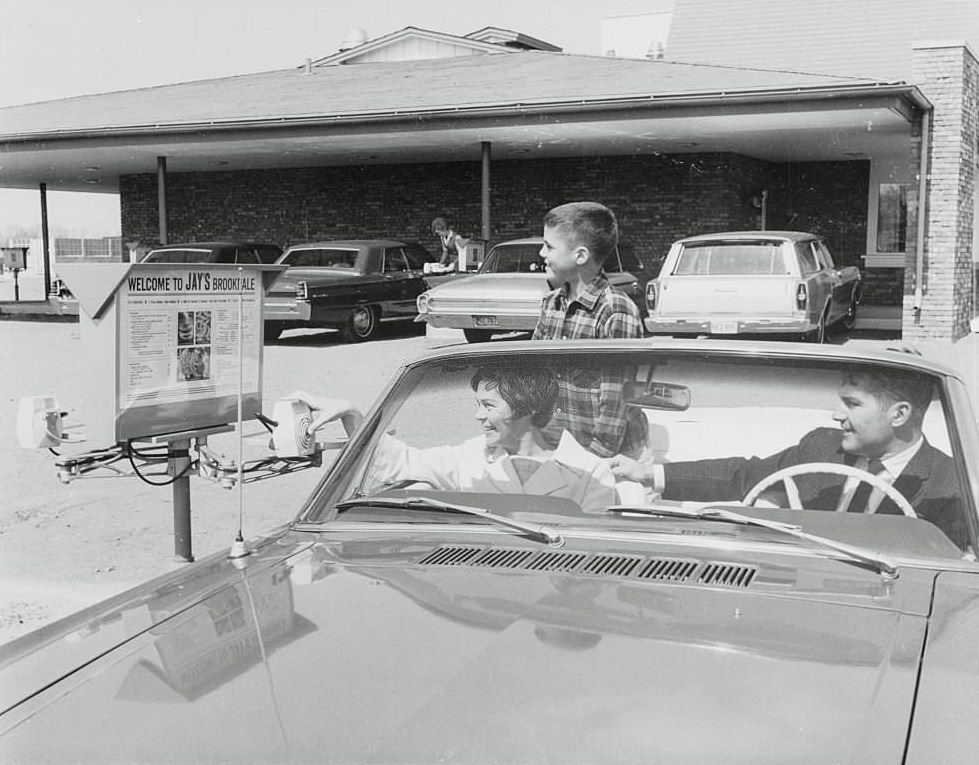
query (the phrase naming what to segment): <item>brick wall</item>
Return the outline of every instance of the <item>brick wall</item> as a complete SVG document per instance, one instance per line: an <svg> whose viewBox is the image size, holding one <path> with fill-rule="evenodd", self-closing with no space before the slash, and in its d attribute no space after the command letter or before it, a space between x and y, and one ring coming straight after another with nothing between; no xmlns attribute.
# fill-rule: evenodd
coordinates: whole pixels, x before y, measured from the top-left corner
<svg viewBox="0 0 979 765"><path fill-rule="evenodd" d="M768 228L805 231L824 236L837 264L862 267L862 257L866 252L867 220L867 205L870 165L868 160L842 162L812 162L777 165L769 200Z"/></svg>
<svg viewBox="0 0 979 765"><path fill-rule="evenodd" d="M539 234L543 214L554 205L578 199L596 199L610 206L618 216L623 239L635 245L638 254L650 265L663 256L674 239L696 233L759 227L761 213L752 201L762 189L770 189L768 228L799 227L826 235L835 255L853 258L864 251L868 173L866 163L809 163L788 168L732 154L692 154L493 162L491 166L492 229L494 241ZM419 241L434 250L435 242L428 226L436 214L450 218L460 232L477 236L480 229L480 163L414 164L199 173L169 173L167 177L168 226L170 242L232 238L266 240L285 246L298 242L349 237L389 237ZM125 176L119 180L123 239L151 243L159 240L155 174Z"/></svg>
<svg viewBox="0 0 979 765"><path fill-rule="evenodd" d="M957 45L918 47L913 52L914 71L919 88L934 106L931 123L923 280L923 294L920 305L916 305L915 269L911 263L906 270L903 317L904 337L913 341L954 341L968 334L973 311L972 241L976 171L977 111L979 107L979 64L969 48ZM910 215L909 242L917 236L917 224ZM918 204L916 191L908 204Z"/></svg>

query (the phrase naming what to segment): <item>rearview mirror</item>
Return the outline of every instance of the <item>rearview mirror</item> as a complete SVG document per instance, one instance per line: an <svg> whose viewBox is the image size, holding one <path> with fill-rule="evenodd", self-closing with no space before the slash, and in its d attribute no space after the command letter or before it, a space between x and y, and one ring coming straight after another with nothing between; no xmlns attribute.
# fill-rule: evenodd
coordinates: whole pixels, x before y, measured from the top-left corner
<svg viewBox="0 0 979 765"><path fill-rule="evenodd" d="M689 388L683 385L658 382L651 380L647 382L627 382L624 389L625 400L629 403L649 408L672 411L686 411L691 405L691 393Z"/></svg>

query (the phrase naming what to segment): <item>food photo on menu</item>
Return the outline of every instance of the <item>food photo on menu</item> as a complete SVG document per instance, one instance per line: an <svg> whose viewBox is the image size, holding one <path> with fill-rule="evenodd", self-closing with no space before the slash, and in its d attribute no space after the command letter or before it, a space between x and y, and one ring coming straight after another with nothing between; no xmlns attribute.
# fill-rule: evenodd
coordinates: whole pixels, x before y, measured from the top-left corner
<svg viewBox="0 0 979 765"><path fill-rule="evenodd" d="M195 313L192 311L178 311L178 345L193 345L195 341Z"/></svg>
<svg viewBox="0 0 979 765"><path fill-rule="evenodd" d="M210 344L211 340L211 311L196 311L194 315L195 317L195 325L194 335L196 344Z"/></svg>
<svg viewBox="0 0 979 765"><path fill-rule="evenodd" d="M180 375L185 381L210 379L210 347L186 347L178 349L177 353Z"/></svg>

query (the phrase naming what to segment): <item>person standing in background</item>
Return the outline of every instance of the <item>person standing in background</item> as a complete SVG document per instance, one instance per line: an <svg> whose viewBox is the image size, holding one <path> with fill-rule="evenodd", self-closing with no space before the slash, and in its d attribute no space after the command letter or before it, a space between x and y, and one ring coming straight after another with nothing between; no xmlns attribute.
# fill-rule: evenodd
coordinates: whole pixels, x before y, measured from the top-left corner
<svg viewBox="0 0 979 765"><path fill-rule="evenodd" d="M468 240L456 232L445 217L436 217L431 224L432 233L439 237L441 246L441 256L438 264L448 270L457 269L460 252L465 249Z"/></svg>

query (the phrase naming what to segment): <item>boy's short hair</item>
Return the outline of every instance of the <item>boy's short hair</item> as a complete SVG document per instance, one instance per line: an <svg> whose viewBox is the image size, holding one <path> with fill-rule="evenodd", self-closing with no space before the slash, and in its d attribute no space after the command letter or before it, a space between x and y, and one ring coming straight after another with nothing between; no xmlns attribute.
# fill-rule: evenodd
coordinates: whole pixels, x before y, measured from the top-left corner
<svg viewBox="0 0 979 765"><path fill-rule="evenodd" d="M589 251L594 261L600 265L615 251L618 241L618 225L614 213L606 206L596 202L582 201L563 204L553 208L544 215L543 226L555 229L568 239L571 246L584 245Z"/></svg>
<svg viewBox="0 0 979 765"><path fill-rule="evenodd" d="M538 428L544 427L551 419L557 403L558 393L557 379L554 372L544 367L520 367L503 365L496 367L481 367L476 370L471 380L471 388L476 391L480 383L484 383L488 389L496 389L503 400L511 409L515 417L531 416L531 423Z"/></svg>

